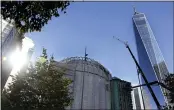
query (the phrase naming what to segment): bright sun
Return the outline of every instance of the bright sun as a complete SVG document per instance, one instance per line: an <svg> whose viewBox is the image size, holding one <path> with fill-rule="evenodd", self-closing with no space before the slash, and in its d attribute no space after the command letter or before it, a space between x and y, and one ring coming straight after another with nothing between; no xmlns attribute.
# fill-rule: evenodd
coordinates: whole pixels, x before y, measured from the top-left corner
<svg viewBox="0 0 174 110"><path fill-rule="evenodd" d="M13 53L10 58L10 61L13 66L13 70L14 69L18 71L22 68L23 65L27 63L27 56L29 48L33 48L34 46L34 42L33 44L32 40L27 37L26 36L23 40L22 44L23 46L22 45L22 50L18 50L20 49L18 47Z"/></svg>
<svg viewBox="0 0 174 110"><path fill-rule="evenodd" d="M19 70L26 64L27 64L27 60L28 52L29 48L34 48L34 44L32 40L27 37L25 37L22 42L22 47L21 51L18 47L14 52L13 51L9 58L9 60L8 60L13 67L13 68L10 74L13 75L17 75ZM12 79L13 78L9 77L5 86L6 88L8 85L12 80ZM8 58L4 57L2 58L4 59L2 60L7 61Z"/></svg>
<svg viewBox="0 0 174 110"><path fill-rule="evenodd" d="M18 49L20 48L17 48L16 51L14 51L12 55L10 57L10 62L13 66L15 69L15 70L19 71L22 66L26 63L27 59L27 55L23 52Z"/></svg>

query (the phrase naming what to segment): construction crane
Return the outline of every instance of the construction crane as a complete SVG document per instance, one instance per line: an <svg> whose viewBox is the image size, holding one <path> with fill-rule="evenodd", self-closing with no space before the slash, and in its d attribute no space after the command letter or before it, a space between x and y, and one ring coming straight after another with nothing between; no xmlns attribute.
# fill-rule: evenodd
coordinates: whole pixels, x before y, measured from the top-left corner
<svg viewBox="0 0 174 110"><path fill-rule="evenodd" d="M125 42L117 38L116 37L117 40L125 45L132 57L139 71L142 76L142 77L144 80L150 93L152 96L156 105L159 110L162 110L161 106L157 98L154 93L154 92L149 84L149 83L144 73L138 63L131 50L128 44L128 42ZM112 37L115 38L115 36Z"/></svg>

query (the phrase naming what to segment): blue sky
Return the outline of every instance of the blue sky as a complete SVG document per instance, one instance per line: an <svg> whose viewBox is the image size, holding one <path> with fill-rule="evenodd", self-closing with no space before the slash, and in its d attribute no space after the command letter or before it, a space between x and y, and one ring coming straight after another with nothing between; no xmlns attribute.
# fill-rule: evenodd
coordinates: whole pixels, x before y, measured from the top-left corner
<svg viewBox="0 0 174 110"><path fill-rule="evenodd" d="M87 52L90 58L94 59L99 62L103 65L110 71L112 75L131 82L133 83L137 83L137 75L135 65L127 49L118 41L114 40L112 36L116 36L123 40L128 41L130 47L137 59L136 47L135 42L135 37L133 31L132 19L133 11L133 5L136 6L137 11L145 13L148 20L161 50L170 72L173 72L173 15L173 2L73 2L67 9L67 14L63 14L58 18L54 18L45 25L41 32L37 32L27 33L26 36L30 38L34 41L35 45L35 51L33 55L33 60L40 55L42 51L42 47L45 47L48 51L49 56L53 53L56 60L62 60L63 58L75 56L84 56L84 50L87 45Z"/></svg>

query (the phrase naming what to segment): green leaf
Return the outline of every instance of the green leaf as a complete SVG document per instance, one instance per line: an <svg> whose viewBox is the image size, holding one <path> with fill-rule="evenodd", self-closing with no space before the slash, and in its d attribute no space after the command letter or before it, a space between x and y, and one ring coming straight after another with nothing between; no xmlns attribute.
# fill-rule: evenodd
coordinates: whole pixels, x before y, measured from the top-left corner
<svg viewBox="0 0 174 110"><path fill-rule="evenodd" d="M17 28L21 28L23 32L41 31L41 30L46 23L47 25L48 20L52 20L51 19L52 16L59 17L59 14L57 10L62 9L60 10L65 11L67 7L71 3L68 1L32 1L2 1L1 4L1 13L4 19L8 18L13 19L14 19L15 23L17 27ZM20 22L23 21L25 22Z"/></svg>

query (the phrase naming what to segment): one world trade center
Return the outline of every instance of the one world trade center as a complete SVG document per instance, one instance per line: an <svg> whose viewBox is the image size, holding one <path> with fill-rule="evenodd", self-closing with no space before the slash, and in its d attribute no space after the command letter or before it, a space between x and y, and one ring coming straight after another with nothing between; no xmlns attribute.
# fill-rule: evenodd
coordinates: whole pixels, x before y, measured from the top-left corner
<svg viewBox="0 0 174 110"><path fill-rule="evenodd" d="M144 13L137 13L134 7L134 14L132 18L133 22L133 26L135 35L137 49L138 57L139 64L145 74L146 78L147 78L148 82L158 81L163 83L163 79L165 79L166 75L170 74L169 73L166 64L156 40L151 28L146 17ZM142 94L144 98L144 101L145 109L155 109L156 107L155 103L151 95L146 86L145 86L143 87L142 88ZM161 105L165 105L165 102L169 102L167 101L167 97L165 95L168 91L160 86L156 85L158 86L151 86L160 104ZM144 80L142 78L140 82L144 84Z"/></svg>

